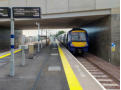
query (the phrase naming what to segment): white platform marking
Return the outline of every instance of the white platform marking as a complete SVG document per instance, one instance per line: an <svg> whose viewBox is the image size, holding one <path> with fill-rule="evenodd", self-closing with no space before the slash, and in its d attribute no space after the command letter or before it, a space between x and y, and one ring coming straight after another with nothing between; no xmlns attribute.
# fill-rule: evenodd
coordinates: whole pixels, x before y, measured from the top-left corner
<svg viewBox="0 0 121 90"><path fill-rule="evenodd" d="M59 66L49 66L48 69L48 71L61 71L61 67Z"/></svg>
<svg viewBox="0 0 121 90"><path fill-rule="evenodd" d="M0 66L2 66L7 63L0 63Z"/></svg>
<svg viewBox="0 0 121 90"><path fill-rule="evenodd" d="M58 55L58 53L51 53L50 55L54 56Z"/></svg>

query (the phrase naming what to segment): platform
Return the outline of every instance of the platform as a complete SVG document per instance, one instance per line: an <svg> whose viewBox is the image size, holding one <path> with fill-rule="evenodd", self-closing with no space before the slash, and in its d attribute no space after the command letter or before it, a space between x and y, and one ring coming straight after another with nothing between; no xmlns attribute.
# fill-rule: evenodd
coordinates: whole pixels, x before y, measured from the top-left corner
<svg viewBox="0 0 121 90"><path fill-rule="evenodd" d="M41 90L102 90L104 89L102 85L91 76L89 72L84 68L84 66L77 62L76 58L75 58L70 55L69 56L68 50L58 44L58 47L55 41L52 39L50 45L41 49L39 53L36 52L33 59L26 59L26 63L25 66L21 66L21 52L17 52L15 55L15 76L13 77L8 77L10 64L9 65L10 56L5 57L1 59L0 58L1 63L6 63L2 65L0 67L0 90Z"/></svg>
<svg viewBox="0 0 121 90"><path fill-rule="evenodd" d="M9 62L10 56L6 57L0 60L5 60L6 63L7 64L2 67L0 67L0 72L3 72L1 73L0 74L0 90L34 90L69 90L68 86L64 72L58 53L57 45L52 44L46 48L41 49L40 52L35 54L34 59L26 59L26 64L25 66L21 66L21 52L15 54L15 65L16 63L15 70L15 77L12 77L14 78L8 76L9 72Z"/></svg>

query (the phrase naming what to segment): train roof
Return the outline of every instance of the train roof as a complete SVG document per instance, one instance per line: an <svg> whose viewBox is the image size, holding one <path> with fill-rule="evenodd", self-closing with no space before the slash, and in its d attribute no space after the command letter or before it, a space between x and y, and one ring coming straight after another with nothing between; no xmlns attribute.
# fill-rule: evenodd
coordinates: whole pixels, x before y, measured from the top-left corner
<svg viewBox="0 0 121 90"><path fill-rule="evenodd" d="M81 28L73 28L73 29L69 31L69 32L77 30L85 31L85 32L87 31Z"/></svg>
<svg viewBox="0 0 121 90"><path fill-rule="evenodd" d="M85 32L87 31L81 28L71 28L73 29L69 31L59 35L58 37L63 35L66 34L67 34L72 31L77 30L85 31Z"/></svg>

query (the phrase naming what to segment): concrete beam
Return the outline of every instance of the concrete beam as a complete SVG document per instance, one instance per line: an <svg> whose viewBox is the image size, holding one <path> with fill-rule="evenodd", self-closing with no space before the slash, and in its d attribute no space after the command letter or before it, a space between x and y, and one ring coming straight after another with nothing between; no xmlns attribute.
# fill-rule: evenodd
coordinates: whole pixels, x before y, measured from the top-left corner
<svg viewBox="0 0 121 90"><path fill-rule="evenodd" d="M76 12L63 13L49 14L44 14L42 15L42 19L46 19L59 18L63 18L72 17L76 17L89 16L103 15L110 15L111 13L111 9L105 9L103 10L94 10L96 11L92 10L88 11Z"/></svg>

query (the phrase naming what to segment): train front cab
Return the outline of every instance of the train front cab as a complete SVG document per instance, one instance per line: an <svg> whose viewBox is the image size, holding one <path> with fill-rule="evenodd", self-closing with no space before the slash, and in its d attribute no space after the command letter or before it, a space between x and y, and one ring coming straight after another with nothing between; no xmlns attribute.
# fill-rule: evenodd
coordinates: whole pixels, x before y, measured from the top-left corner
<svg viewBox="0 0 121 90"><path fill-rule="evenodd" d="M78 53L76 52L80 53L83 53L88 51L88 36L86 31L84 30L70 30L72 31L68 32L68 49L73 53Z"/></svg>

